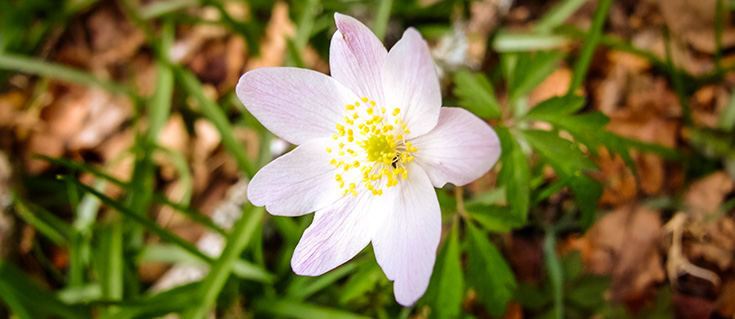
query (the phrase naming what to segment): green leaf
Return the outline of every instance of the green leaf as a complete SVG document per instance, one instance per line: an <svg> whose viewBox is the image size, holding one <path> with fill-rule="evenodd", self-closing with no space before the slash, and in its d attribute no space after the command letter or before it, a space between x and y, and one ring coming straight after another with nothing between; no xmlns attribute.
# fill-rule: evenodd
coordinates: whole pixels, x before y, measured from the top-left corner
<svg viewBox="0 0 735 319"><path fill-rule="evenodd" d="M482 226L486 230L508 233L514 228L520 227L524 225L525 219L516 214L514 214L509 206L486 205L482 204L476 204L465 207L465 209L472 219Z"/></svg>
<svg viewBox="0 0 735 319"><path fill-rule="evenodd" d="M579 250L573 250L564 255L561 260L564 270L564 277L568 281L574 280L582 275L583 269L581 254Z"/></svg>
<svg viewBox="0 0 735 319"><path fill-rule="evenodd" d="M447 242L438 256L431 282L424 299L431 307L430 318L455 318L459 316L464 292L464 285L460 260L460 252L458 236L458 224L455 222L449 235Z"/></svg>
<svg viewBox="0 0 735 319"><path fill-rule="evenodd" d="M562 138L552 132L537 130L528 130L523 133L530 145L540 153L549 163L560 177L573 191L581 216L581 224L585 228L591 225L594 220L598 200L602 193L602 187L598 182L584 174L583 171L597 169L596 165L582 153L580 149L572 142Z"/></svg>
<svg viewBox="0 0 735 319"><path fill-rule="evenodd" d="M594 223L597 206L597 202L603 192L603 186L595 180L584 174L580 174L570 178L568 184L574 194L575 200L580 211L581 221L581 225L583 229L586 229Z"/></svg>
<svg viewBox="0 0 735 319"><path fill-rule="evenodd" d="M526 221L530 198L530 170L524 154L519 144L507 129L502 127L495 128L501 142L502 150L500 161L503 164L498 177L499 184L505 186L506 194L506 201L511 211L513 220L518 220L522 225Z"/></svg>
<svg viewBox="0 0 735 319"><path fill-rule="evenodd" d="M535 310L539 309L545 306L551 302L551 296L547 293L541 289L529 283L520 283L517 288L514 299L516 301L524 308L528 309Z"/></svg>
<svg viewBox="0 0 735 319"><path fill-rule="evenodd" d="M594 275L584 275L579 278L572 289L571 288L566 297L568 302L576 306L587 309L593 309L602 306L606 302L604 298L604 292L610 287L611 281L608 276Z"/></svg>
<svg viewBox="0 0 735 319"><path fill-rule="evenodd" d="M361 297L365 297L370 291L372 291L381 280L387 281L382 271L382 270L373 258L365 258L358 262L359 263L357 271L350 277L340 293L339 302L342 305L346 305L356 300Z"/></svg>
<svg viewBox="0 0 735 319"><path fill-rule="evenodd" d="M468 285L472 287L476 291L478 299L484 303L489 313L495 317L500 317L504 315L507 309L507 305L513 294L516 284L514 276L510 268L500 253L488 239L485 233L474 226L470 223L467 223L468 249Z"/></svg>
<svg viewBox="0 0 735 319"><path fill-rule="evenodd" d="M494 90L491 83L484 75L479 73L475 74L465 71L458 71L455 75L455 83L454 94L458 97L460 106L470 111L476 115L483 118L496 118L500 116L500 108L495 96Z"/></svg>
<svg viewBox="0 0 735 319"><path fill-rule="evenodd" d="M584 106L585 99L581 97L573 95L565 95L567 96L553 97L548 99L538 104L529 111L525 116L526 118L543 121L551 123L557 123L560 119L565 118L579 110Z"/></svg>
<svg viewBox="0 0 735 319"><path fill-rule="evenodd" d="M597 169L596 165L582 153L578 146L566 139L559 137L558 134L552 132L539 130L527 130L522 133L531 146L535 149L549 162L556 172L564 177L580 175L583 170L593 170Z"/></svg>
<svg viewBox="0 0 735 319"><path fill-rule="evenodd" d="M512 81L509 84L510 100L514 100L525 95L535 88L554 71L558 63L563 58L564 53L560 51L539 51L532 55L528 53L522 53L518 55L518 60L515 64Z"/></svg>

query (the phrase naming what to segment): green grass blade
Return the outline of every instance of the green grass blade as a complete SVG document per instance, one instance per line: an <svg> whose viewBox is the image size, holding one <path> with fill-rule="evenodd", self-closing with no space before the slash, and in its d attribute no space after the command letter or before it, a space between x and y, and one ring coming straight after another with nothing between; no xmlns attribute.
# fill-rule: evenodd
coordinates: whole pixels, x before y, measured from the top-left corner
<svg viewBox="0 0 735 319"><path fill-rule="evenodd" d="M312 34L313 29L315 20L319 11L320 1L318 0L307 0L305 2L303 11L301 13L296 30L296 34L294 40L295 47L299 50L301 50L305 48Z"/></svg>
<svg viewBox="0 0 735 319"><path fill-rule="evenodd" d="M148 140L155 143L161 131L168 120L171 108L171 101L173 93L173 73L171 69L168 65L161 63L157 63L157 74L156 91L153 97L148 111L149 115L149 127L147 133Z"/></svg>
<svg viewBox="0 0 735 319"><path fill-rule="evenodd" d="M304 303L283 299L276 299L272 300L262 299L256 302L254 306L256 311L268 314L272 317L281 316L289 318L312 319L369 319L370 317L355 314L340 310Z"/></svg>
<svg viewBox="0 0 735 319"><path fill-rule="evenodd" d="M590 29L584 40L580 55L574 67L572 79L568 94L573 94L577 89L581 87L586 76L595 50L601 37L605 20L613 0L600 0L597 5L597 6Z"/></svg>
<svg viewBox="0 0 735 319"><path fill-rule="evenodd" d="M101 200L106 205L116 210L129 219L139 224L162 239L177 245L178 246L191 253L199 258L208 262L213 262L212 258L206 255L189 242L177 236L168 230L162 227L138 213L133 211L107 196L96 190L70 177L64 176L58 177L63 180L71 181L78 187L84 191L93 195Z"/></svg>
<svg viewBox="0 0 735 319"><path fill-rule="evenodd" d="M177 67L176 72L177 76L190 95L194 97L199 102L198 105L202 113L216 128L220 134L222 142L225 148L235 159L240 170L246 174L248 178L254 176L255 170L245 154L244 150L234 136L231 125L224 113L214 102L205 96L201 84L191 72Z"/></svg>
<svg viewBox="0 0 735 319"><path fill-rule="evenodd" d="M299 276L294 278L294 281L289 286L287 293L287 295L300 300L303 300L320 291L334 284L339 280L350 274L357 269L357 263L352 262L343 265L321 276L317 277Z"/></svg>
<svg viewBox="0 0 735 319"><path fill-rule="evenodd" d="M552 231L547 231L545 238L543 247L545 262L552 288L554 314L555 314L554 318L559 319L564 319L563 288L563 272L561 263L558 258L556 251L556 232Z"/></svg>
<svg viewBox="0 0 735 319"><path fill-rule="evenodd" d="M203 297L182 317L185 319L192 319L205 318L207 314L214 304L227 279L232 272L234 263L242 251L247 245L251 239L257 227L262 221L264 213L264 208L255 208L248 206L252 209L243 209L243 214L233 227L231 234L223 251L220 257L212 266L208 275L202 282L200 286L200 295Z"/></svg>
<svg viewBox="0 0 735 319"><path fill-rule="evenodd" d="M85 306L72 306L62 302L50 292L40 287L21 270L14 265L3 260L0 260L0 298L14 311L18 313L14 313L22 318L33 318L46 317L51 315L55 318L82 319L91 318L91 311ZM43 313L43 317L38 315Z"/></svg>
<svg viewBox="0 0 735 319"><path fill-rule="evenodd" d="M79 304L86 303L90 302L94 300L98 300L102 298L102 293L101 286L98 283L88 284L76 286L68 286L56 292L56 296L63 302L70 304Z"/></svg>
<svg viewBox="0 0 735 319"><path fill-rule="evenodd" d="M153 244L147 245L142 249L137 257L139 262L157 262L183 264L199 264L206 263L189 252L175 245L165 244ZM263 268L244 260L240 259L235 261L232 269L232 273L239 278L264 283L269 283L273 281L273 275L264 270Z"/></svg>
<svg viewBox="0 0 735 319"><path fill-rule="evenodd" d="M735 91L734 89L727 106L720 117L719 122L719 127L724 130L728 132L732 132L735 128Z"/></svg>
<svg viewBox="0 0 735 319"><path fill-rule="evenodd" d="M49 162L53 164L75 170L86 172L122 188L128 189L132 186L128 183L120 180L94 167L78 162L62 158L53 158L41 155L36 155L35 157ZM185 215L194 221L206 226L212 230L223 235L227 234L223 229L213 223L210 218L195 210L183 205L173 202L165 196L159 193L152 193L152 199L157 203L168 206ZM94 222L94 216L96 216L96 208L89 210L95 212L95 215L89 215L88 221ZM83 231L84 227L74 224L79 231ZM95 189L101 192L101 188L95 186ZM84 207L84 199L80 205ZM83 225L91 225L86 223Z"/></svg>
<svg viewBox="0 0 735 319"><path fill-rule="evenodd" d="M126 87L116 83L99 79L88 73L59 64L54 63L19 55L4 53L0 53L0 69L3 69L26 73L77 83L87 86L98 87L113 93L119 93L134 96L131 90Z"/></svg>
<svg viewBox="0 0 735 319"><path fill-rule="evenodd" d="M30 203L26 203L15 195L13 197L13 202L15 210L20 217L27 223L32 226L38 231L58 246L65 246L69 243L69 239L72 231L68 225L52 214L41 207L34 205Z"/></svg>
<svg viewBox="0 0 735 319"><path fill-rule="evenodd" d="M120 310L116 315L115 319L163 318L168 313L180 311L187 306L198 302L196 293L199 283L190 283L170 289L166 291L151 295L145 295L135 299L118 303Z"/></svg>
<svg viewBox="0 0 735 319"><path fill-rule="evenodd" d="M669 30L668 28L664 27L663 32L666 57L668 70L679 102L682 110L682 117L686 126L693 126L693 121L687 95L684 88L684 82L682 78L681 73L676 67L671 50L671 42Z"/></svg>
<svg viewBox="0 0 735 319"><path fill-rule="evenodd" d="M555 49L566 45L570 41L564 36L549 34L520 33L500 32L495 38L492 43L493 49L498 52L520 52L544 50Z"/></svg>
<svg viewBox="0 0 735 319"><path fill-rule="evenodd" d="M10 314L22 319L32 319L38 317L32 309L28 309L24 303L20 300L17 292L12 289L8 284L4 278L0 275L0 296L0 300L9 308Z"/></svg>
<svg viewBox="0 0 735 319"><path fill-rule="evenodd" d="M537 22L533 29L534 31L547 32L562 24L570 16L580 8L587 0L565 0L556 5Z"/></svg>
<svg viewBox="0 0 735 319"><path fill-rule="evenodd" d="M170 0L168 1L163 1L153 2L140 8L138 11L140 18L146 20L156 18L180 10L194 6L199 6L201 1L197 0Z"/></svg>
<svg viewBox="0 0 735 319"><path fill-rule="evenodd" d="M387 27L389 20L390 15L393 4L393 0L380 0L377 10L376 17L373 26L373 31L382 42L384 40Z"/></svg>
<svg viewBox="0 0 735 319"><path fill-rule="evenodd" d="M123 284L124 280L123 275L123 251L122 224L117 215L107 224L101 227L96 238L98 242L95 246L94 254L98 280L99 280L101 289L101 295L104 300L111 301L120 301L123 297ZM117 307L112 305L103 308L102 318L114 318L117 311Z"/></svg>
<svg viewBox="0 0 735 319"><path fill-rule="evenodd" d="M179 186L184 189L180 202L188 205L190 202L193 190L193 180L187 160L183 153L177 150L167 148L158 146L158 150L167 155L172 164L178 173L178 180ZM204 219L210 221L209 218L204 217Z"/></svg>

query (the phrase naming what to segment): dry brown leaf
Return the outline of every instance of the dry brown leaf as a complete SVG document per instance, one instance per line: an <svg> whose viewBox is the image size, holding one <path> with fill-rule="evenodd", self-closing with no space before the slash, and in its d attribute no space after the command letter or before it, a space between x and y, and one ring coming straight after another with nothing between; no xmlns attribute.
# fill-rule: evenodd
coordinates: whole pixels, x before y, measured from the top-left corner
<svg viewBox="0 0 735 319"><path fill-rule="evenodd" d="M129 119L132 113L133 105L127 97L112 95L104 91L97 89L88 89L86 93L83 107L86 107L86 116L77 133L68 141L68 148L73 151L85 148L92 148L97 146L112 134L118 131L123 123Z"/></svg>
<svg viewBox="0 0 735 319"><path fill-rule="evenodd" d="M705 260L717 266L722 272L731 268L735 259L735 221L732 217L720 216L718 212L727 195L735 189L735 184L728 174L723 171L719 171L691 184L684 198L687 210L687 223L684 230L694 238L687 244L689 260Z"/></svg>
<svg viewBox="0 0 735 319"><path fill-rule="evenodd" d="M680 128L679 119L680 108L675 95L668 86L664 78L651 78L647 75L627 72L631 70L640 71L646 66L629 61L625 63L632 63L631 67L615 68L612 77L607 80L606 89L596 90L596 100L603 105L602 110L612 119L606 129L616 134L642 141L669 147L675 147ZM658 194L673 181L677 177L666 171L663 159L656 155L649 153L640 154L633 152L633 156L636 162L642 189L646 194ZM623 103L621 108L616 104ZM613 100L615 102L603 102Z"/></svg>
<svg viewBox="0 0 735 319"><path fill-rule="evenodd" d="M710 54L714 53L716 48L714 34L714 28L716 5L717 0L699 0L695 1L687 0L648 0L657 4L661 12L668 27L671 28L673 34L677 35L684 41L690 44L696 49L702 52ZM725 27L722 39L723 47L730 47L735 46L735 29ZM729 20L729 15L725 14L725 19ZM725 21L725 26L729 25L729 21Z"/></svg>
<svg viewBox="0 0 735 319"><path fill-rule="evenodd" d="M261 43L261 52L260 56L249 59L246 64L245 69L247 71L263 67L281 66L285 57L287 49L287 44L286 39L295 35L295 28L289 17L289 9L288 4L282 1L277 1L273 8L271 17L266 26L266 30L264 38Z"/></svg>
<svg viewBox="0 0 735 319"><path fill-rule="evenodd" d="M247 47L246 43L242 37L231 37L227 42L225 58L227 69L225 78L218 89L221 91L225 91L234 87L238 81L244 67Z"/></svg>
<svg viewBox="0 0 735 319"><path fill-rule="evenodd" d="M557 69L538 86L530 93L529 100L529 105L535 105L543 101L552 97L565 95L569 89L570 82L571 84L572 73L570 69L565 67L562 67Z"/></svg>
<svg viewBox="0 0 735 319"><path fill-rule="evenodd" d="M596 162L600 168L599 176L604 187L602 196L599 201L601 205L618 205L631 202L635 197L638 191L635 178L632 172L626 165L620 156L612 156L606 148L600 148L598 151L599 156Z"/></svg>
<svg viewBox="0 0 735 319"><path fill-rule="evenodd" d="M64 146L58 137L50 133L41 132L32 134L26 142L24 156L25 169L29 174L34 175L39 174L46 170L49 166L48 162L32 157L36 154L44 155L50 157L60 157L64 152Z"/></svg>
<svg viewBox="0 0 735 319"><path fill-rule="evenodd" d="M684 198L690 218L696 221L703 221L707 215L716 212L724 200L726 195L731 192L735 186L728 174L722 171L718 171L703 178L691 184Z"/></svg>
<svg viewBox="0 0 735 319"><path fill-rule="evenodd" d="M724 286L721 293L716 302L716 306L717 312L720 316L720 318L735 318L735 281L732 280L727 283Z"/></svg>
<svg viewBox="0 0 735 319"><path fill-rule="evenodd" d="M86 22L86 29L89 33L89 39L91 43L91 48L94 58L87 62L103 65L129 60L133 55L145 42L145 37L143 32L132 24L119 9L114 2L108 2L93 10Z"/></svg>
<svg viewBox="0 0 735 319"><path fill-rule="evenodd" d="M601 274L611 274L613 278L611 289L611 295L614 300L620 301L638 298L645 295L647 288L656 283L662 282L666 278L662 263L661 251L659 245L661 238L661 220L658 212L643 207L631 206L623 206L603 216L588 232L585 236L573 241L572 246L581 250L585 268L589 272Z"/></svg>
<svg viewBox="0 0 735 319"><path fill-rule="evenodd" d="M14 215L7 209L11 204L11 186L12 168L7 156L4 151L0 151L0 258L6 259L14 252L17 246L16 238L15 221Z"/></svg>
<svg viewBox="0 0 735 319"><path fill-rule="evenodd" d="M158 144L164 147L176 151L187 157L190 151L190 138L185 126L183 119L180 114L176 113L170 116L166 124L161 132L158 136ZM174 179L177 174L176 170L171 161L168 155L157 151L154 155L154 160L160 167L162 179L169 180Z"/></svg>
<svg viewBox="0 0 735 319"><path fill-rule="evenodd" d="M114 135L98 147L102 161L106 166L106 171L111 175L123 181L130 180L134 166L134 157L129 152L135 142L135 133L129 128L115 135ZM123 191L114 185L108 185L105 192L108 196L115 197Z"/></svg>
<svg viewBox="0 0 735 319"><path fill-rule="evenodd" d="M223 26L216 23L209 24L205 23L198 24L191 29L187 34L176 41L169 52L168 56L172 63L188 63L192 57L196 55L208 41L221 39L229 34L228 30ZM216 21L220 21L220 15L216 8L210 7L206 7L196 12L202 20Z"/></svg>
<svg viewBox="0 0 735 319"><path fill-rule="evenodd" d="M27 96L20 91L14 90L1 95L0 96L0 128L11 127L15 125L18 120L18 117L22 116L21 109L27 100Z"/></svg>

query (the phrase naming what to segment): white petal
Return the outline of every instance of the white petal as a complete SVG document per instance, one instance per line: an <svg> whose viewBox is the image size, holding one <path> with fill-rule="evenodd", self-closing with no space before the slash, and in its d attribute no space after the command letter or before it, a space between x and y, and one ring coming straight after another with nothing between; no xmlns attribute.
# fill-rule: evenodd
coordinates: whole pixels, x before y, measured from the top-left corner
<svg viewBox="0 0 735 319"><path fill-rule="evenodd" d="M411 132L410 136L419 136L426 133L436 125L441 105L441 94L433 60L426 43L419 33L414 28L409 28L404 32L403 36L395 45L388 54L383 74L383 82L387 106L389 110L400 108L405 123Z"/></svg>
<svg viewBox="0 0 735 319"><path fill-rule="evenodd" d="M291 263L294 272L300 275L317 276L337 267L352 258L364 248L369 243L376 228L381 222L382 217L386 210L386 202L382 196L374 196L365 190L356 197L348 195L326 208L316 212L314 220L304 233L294 252Z"/></svg>
<svg viewBox="0 0 735 319"><path fill-rule="evenodd" d="M237 95L249 112L255 116L266 128L278 136L293 144L301 144L311 139L330 136L336 132L334 126L342 120L345 105L353 103L358 100L357 96L348 89L327 75L311 70L292 68L279 67L255 69L246 73L240 78L236 88Z"/></svg>
<svg viewBox="0 0 735 319"><path fill-rule="evenodd" d="M441 187L448 182L461 186L471 182L485 174L497 161L501 153L501 149L498 137L492 128L483 121L466 110L459 108L442 107L438 123L435 128L428 133L410 141L419 150L414 154L417 163L425 169L434 187Z"/></svg>
<svg viewBox="0 0 735 319"><path fill-rule="evenodd" d="M331 146L332 140L328 138L310 141L297 147L292 151L274 160L257 172L250 183L248 189L248 199L256 206L266 206L266 210L273 215L292 216L303 215L328 206L341 197L342 192L334 178L337 173L346 174L327 162L331 159L326 152L326 147Z"/></svg>
<svg viewBox="0 0 735 319"><path fill-rule="evenodd" d="M384 195L392 195L394 202L387 213L382 226L378 229L373 237L372 242L377 261L384 271L389 280L394 280L394 292L397 302L405 306L411 305L423 295L429 283L435 260L441 233L441 213L435 191L424 171L417 165L410 165L408 169L408 179L401 181L397 187L386 190Z"/></svg>
<svg viewBox="0 0 735 319"><path fill-rule="evenodd" d="M368 27L352 17L335 13L335 21L338 29L333 36L330 45L330 66L331 76L362 97L367 97L382 106L384 99L381 73L388 52L380 41Z"/></svg>

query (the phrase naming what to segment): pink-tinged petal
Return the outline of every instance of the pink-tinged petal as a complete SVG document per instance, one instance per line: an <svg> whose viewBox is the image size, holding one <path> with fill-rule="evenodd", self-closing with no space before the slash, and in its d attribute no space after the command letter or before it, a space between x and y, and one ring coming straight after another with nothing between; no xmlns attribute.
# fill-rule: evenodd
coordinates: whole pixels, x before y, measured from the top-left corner
<svg viewBox="0 0 735 319"><path fill-rule="evenodd" d="M381 223L382 216L386 211L387 207L385 199L380 196L375 196L365 191L354 197L347 195L330 206L316 212L314 220L304 233L294 252L291 263L293 271L300 275L317 276L337 267L349 260L366 247L375 231L376 227Z"/></svg>
<svg viewBox="0 0 735 319"><path fill-rule="evenodd" d="M356 19L346 15L335 13L335 19L337 30L332 38L330 46L330 67L332 76L361 97L367 97L381 105L384 100L382 83L381 85L382 69L387 55L387 51L381 42L372 32L369 28Z"/></svg>
<svg viewBox="0 0 735 319"><path fill-rule="evenodd" d="M340 173L347 177L345 172L328 163L329 158L326 149L332 141L329 137L310 141L297 147L292 151L272 161L255 174L248 187L248 198L255 206L266 206L266 210L271 214L283 216L296 216L306 214L328 206L338 200L341 196L342 191L335 179L335 174Z"/></svg>
<svg viewBox="0 0 735 319"><path fill-rule="evenodd" d="M387 212L382 226L378 229L373 237L372 242L377 261L389 279L394 281L394 293L398 303L405 306L411 305L423 295L429 283L435 260L441 233L441 212L435 191L425 172L417 165L408 166L408 179L402 180L396 188L385 190L384 196L392 196L393 204Z"/></svg>
<svg viewBox="0 0 735 319"><path fill-rule="evenodd" d="M492 128L482 120L466 110L460 108L442 107L438 122L435 128L428 133L410 141L419 150L414 154L416 163L422 166L426 171L433 185L439 188L448 182L460 186L467 184L487 173L500 157L501 149L498 137Z"/></svg>
<svg viewBox="0 0 735 319"><path fill-rule="evenodd" d="M408 136L419 136L428 132L436 125L441 106L441 94L433 60L426 43L417 30L410 28L404 32L403 36L389 52L383 72L383 82L386 99L386 104L388 109L400 108L404 122L411 132Z"/></svg>
<svg viewBox="0 0 735 319"><path fill-rule="evenodd" d="M343 119L345 105L353 103L359 98L347 88L327 75L311 70L281 67L255 69L246 73L241 77L236 88L237 95L249 112L255 116L266 128L278 136L293 144L301 144L312 139L330 136L335 133L335 125Z"/></svg>

